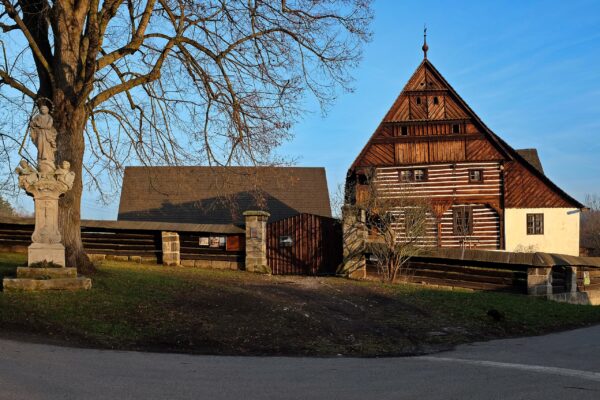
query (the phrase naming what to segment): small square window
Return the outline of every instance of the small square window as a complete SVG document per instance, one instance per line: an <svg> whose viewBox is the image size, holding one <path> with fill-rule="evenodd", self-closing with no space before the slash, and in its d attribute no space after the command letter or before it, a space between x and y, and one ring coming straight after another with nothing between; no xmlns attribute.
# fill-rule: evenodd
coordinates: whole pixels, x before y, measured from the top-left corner
<svg viewBox="0 0 600 400"><path fill-rule="evenodd" d="M422 182L427 180L427 177L426 170L422 169L417 169L413 171L413 177L415 182Z"/></svg>
<svg viewBox="0 0 600 400"><path fill-rule="evenodd" d="M404 170L400 171L400 181L403 182L408 182L412 181L412 171L410 170Z"/></svg>
<svg viewBox="0 0 600 400"><path fill-rule="evenodd" d="M282 235L284 236L280 236L279 241L280 246L283 247L291 247L293 244L293 240L291 235Z"/></svg>
<svg viewBox="0 0 600 400"><path fill-rule="evenodd" d="M418 97L416 99L416 104L419 105L421 104L421 99L422 98Z"/></svg>
<svg viewBox="0 0 600 400"><path fill-rule="evenodd" d="M408 127L406 126L402 126L401 129L401 135L404 136L408 135Z"/></svg>
<svg viewBox="0 0 600 400"><path fill-rule="evenodd" d="M439 104L439 100L437 96L433 98L433 103L434 105L438 105Z"/></svg>
<svg viewBox="0 0 600 400"><path fill-rule="evenodd" d="M460 128L458 124L453 124L452 127L452 133L456 134L460 133Z"/></svg>
<svg viewBox="0 0 600 400"><path fill-rule="evenodd" d="M544 235L544 214L539 214L527 214L527 235Z"/></svg>
<svg viewBox="0 0 600 400"><path fill-rule="evenodd" d="M483 171L481 170L469 170L469 182L474 183L479 183L483 182Z"/></svg>

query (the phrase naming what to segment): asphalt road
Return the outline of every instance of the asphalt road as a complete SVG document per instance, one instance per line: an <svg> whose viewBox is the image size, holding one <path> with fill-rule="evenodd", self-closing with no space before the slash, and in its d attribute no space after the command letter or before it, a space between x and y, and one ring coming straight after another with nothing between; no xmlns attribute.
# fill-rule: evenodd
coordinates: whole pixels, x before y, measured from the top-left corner
<svg viewBox="0 0 600 400"><path fill-rule="evenodd" d="M25 399L247 399L462 399L600 399L600 326L589 328L539 337L501 340L462 346L453 351L423 357L370 359L346 358L295 358L221 357L92 350L0 340L0 400Z"/></svg>

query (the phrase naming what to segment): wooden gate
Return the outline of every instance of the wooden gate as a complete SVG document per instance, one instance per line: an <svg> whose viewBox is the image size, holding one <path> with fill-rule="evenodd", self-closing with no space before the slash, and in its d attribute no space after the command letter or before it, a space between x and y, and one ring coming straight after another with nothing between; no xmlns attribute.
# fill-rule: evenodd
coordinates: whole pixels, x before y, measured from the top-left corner
<svg viewBox="0 0 600 400"><path fill-rule="evenodd" d="M341 225L336 219L309 214L300 214L289 218L267 224L267 260L273 274L294 274L303 275L334 274L337 268L342 261L342 232Z"/></svg>

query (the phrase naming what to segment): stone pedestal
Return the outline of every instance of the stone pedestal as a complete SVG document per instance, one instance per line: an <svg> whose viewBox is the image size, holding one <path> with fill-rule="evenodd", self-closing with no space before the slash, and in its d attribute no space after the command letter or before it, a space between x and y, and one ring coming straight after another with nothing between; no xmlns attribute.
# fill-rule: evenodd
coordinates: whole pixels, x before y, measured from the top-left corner
<svg viewBox="0 0 600 400"><path fill-rule="evenodd" d="M91 279L84 277L78 277L76 268L39 268L19 267L17 270L17 278L3 278L3 288L4 292L30 291L47 290L86 290L91 289Z"/></svg>
<svg viewBox="0 0 600 400"><path fill-rule="evenodd" d="M344 206L342 210L343 220L343 263L338 273L351 278L362 279L366 277L366 265L365 250L367 238L367 233L365 211L359 208L351 206Z"/></svg>
<svg viewBox="0 0 600 400"><path fill-rule="evenodd" d="M31 166L25 160L21 161L16 171L19 176L19 185L34 199L35 209L35 227L32 237L32 243L28 248L28 268L17 268L17 277L13 279L7 277L3 281L4 291L64 290L91 289L91 282L90 278L78 277L76 268L65 268L65 249L61 241L58 219L58 202L60 197L73 187L74 173L70 171L70 164L64 161L58 169L54 164L53 154L51 159L38 159L39 171Z"/></svg>
<svg viewBox="0 0 600 400"><path fill-rule="evenodd" d="M268 266L266 242L267 240L267 230L266 226L270 213L263 211L245 211L243 214L245 218L246 240L246 246L245 269L250 272L272 273Z"/></svg>
<svg viewBox="0 0 600 400"><path fill-rule="evenodd" d="M54 244L32 243L28 248L28 265L45 262L56 264L65 267L65 249L63 245L59 243Z"/></svg>

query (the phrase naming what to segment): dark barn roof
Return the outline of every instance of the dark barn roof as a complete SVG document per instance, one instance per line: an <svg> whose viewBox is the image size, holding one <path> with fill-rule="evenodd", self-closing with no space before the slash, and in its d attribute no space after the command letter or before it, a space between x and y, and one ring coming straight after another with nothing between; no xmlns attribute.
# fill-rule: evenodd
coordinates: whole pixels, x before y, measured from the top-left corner
<svg viewBox="0 0 600 400"><path fill-rule="evenodd" d="M544 174L543 168L536 148L532 148L530 149L517 149L516 152L531 165L537 170L541 173Z"/></svg>
<svg viewBox="0 0 600 400"><path fill-rule="evenodd" d="M301 213L306 213L331 217L331 211L325 171L323 168L275 167L126 167L121 195L118 220L127 220L204 224L243 224L243 210L264 210L271 213L270 221L280 220Z"/></svg>

